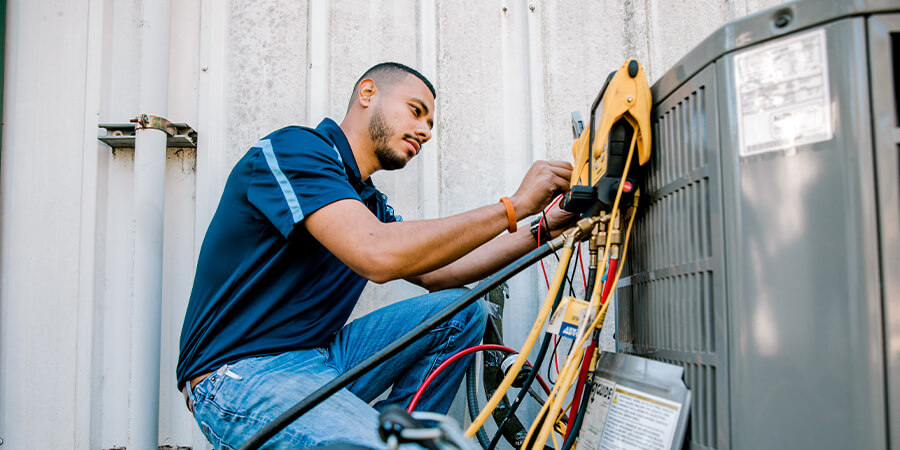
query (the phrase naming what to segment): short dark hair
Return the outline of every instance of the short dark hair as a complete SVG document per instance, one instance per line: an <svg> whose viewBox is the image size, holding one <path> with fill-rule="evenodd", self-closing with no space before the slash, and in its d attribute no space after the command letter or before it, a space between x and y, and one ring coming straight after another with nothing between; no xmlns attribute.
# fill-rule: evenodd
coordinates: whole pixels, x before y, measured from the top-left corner
<svg viewBox="0 0 900 450"><path fill-rule="evenodd" d="M427 87L436 99L436 91L433 85L424 75L412 68L400 63L394 62L382 62L371 67L358 79L354 85L353 92L351 96L350 104L352 105L353 101L353 97L356 93L359 85L361 81L367 78L373 79L377 84L382 83L382 87L386 87L391 86L405 78L409 74L413 75L422 81Z"/></svg>

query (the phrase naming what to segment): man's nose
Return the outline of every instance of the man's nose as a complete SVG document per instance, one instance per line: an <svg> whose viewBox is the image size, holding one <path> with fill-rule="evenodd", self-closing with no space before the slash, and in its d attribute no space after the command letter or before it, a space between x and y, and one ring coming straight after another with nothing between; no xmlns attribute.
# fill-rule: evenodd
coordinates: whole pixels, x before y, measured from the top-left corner
<svg viewBox="0 0 900 450"><path fill-rule="evenodd" d="M432 134L430 129L426 126L420 126L416 131L416 136L423 145L426 142L431 138Z"/></svg>

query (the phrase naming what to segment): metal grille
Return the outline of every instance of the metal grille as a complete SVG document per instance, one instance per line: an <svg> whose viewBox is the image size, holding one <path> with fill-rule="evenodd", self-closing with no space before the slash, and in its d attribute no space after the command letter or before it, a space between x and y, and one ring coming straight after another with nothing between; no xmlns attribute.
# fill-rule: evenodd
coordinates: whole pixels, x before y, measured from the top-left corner
<svg viewBox="0 0 900 450"><path fill-rule="evenodd" d="M716 391L715 387L716 375L716 367L709 365L692 363L678 360L661 358L654 358L666 363L683 366L685 370L684 374L685 384L692 387L692 419L690 423L690 434L692 442L692 448L715 448L717 427L717 416L710 413L716 411Z"/></svg>
<svg viewBox="0 0 900 450"><path fill-rule="evenodd" d="M617 338L619 350L685 367L685 381L693 396L691 415L690 438L693 447L717 448L727 444L719 436L727 436L727 390L726 366L724 335L717 325L724 323L721 241L721 213L717 124L713 65L656 105L654 120L654 148L642 190L642 209L634 225L626 270L629 276L621 281L618 293L618 321Z"/></svg>

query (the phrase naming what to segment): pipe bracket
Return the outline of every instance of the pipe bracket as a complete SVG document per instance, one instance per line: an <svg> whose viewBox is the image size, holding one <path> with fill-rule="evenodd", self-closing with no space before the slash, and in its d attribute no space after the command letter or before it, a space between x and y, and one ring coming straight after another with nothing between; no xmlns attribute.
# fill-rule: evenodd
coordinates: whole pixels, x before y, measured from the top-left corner
<svg viewBox="0 0 900 450"><path fill-rule="evenodd" d="M157 129L163 131L169 136L173 136L177 133L177 129L172 122L163 117L156 116L145 114L141 114L130 121L131 123L135 123L135 130L142 129Z"/></svg>
<svg viewBox="0 0 900 450"><path fill-rule="evenodd" d="M98 136L98 139L113 148L135 148L135 134L138 129L157 129L166 133L167 137L167 148L196 148L197 132L186 123L173 123L162 117L142 114L126 123L99 124L99 127L106 130L106 135Z"/></svg>

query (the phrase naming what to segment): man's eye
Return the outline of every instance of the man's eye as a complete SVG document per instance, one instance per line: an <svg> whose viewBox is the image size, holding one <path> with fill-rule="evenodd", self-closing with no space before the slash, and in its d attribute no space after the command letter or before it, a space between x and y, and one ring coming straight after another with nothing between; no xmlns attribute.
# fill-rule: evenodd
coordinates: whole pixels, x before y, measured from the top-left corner
<svg viewBox="0 0 900 450"><path fill-rule="evenodd" d="M418 117L420 114L420 109L418 107L414 106L412 106L412 109L414 113L414 115Z"/></svg>

